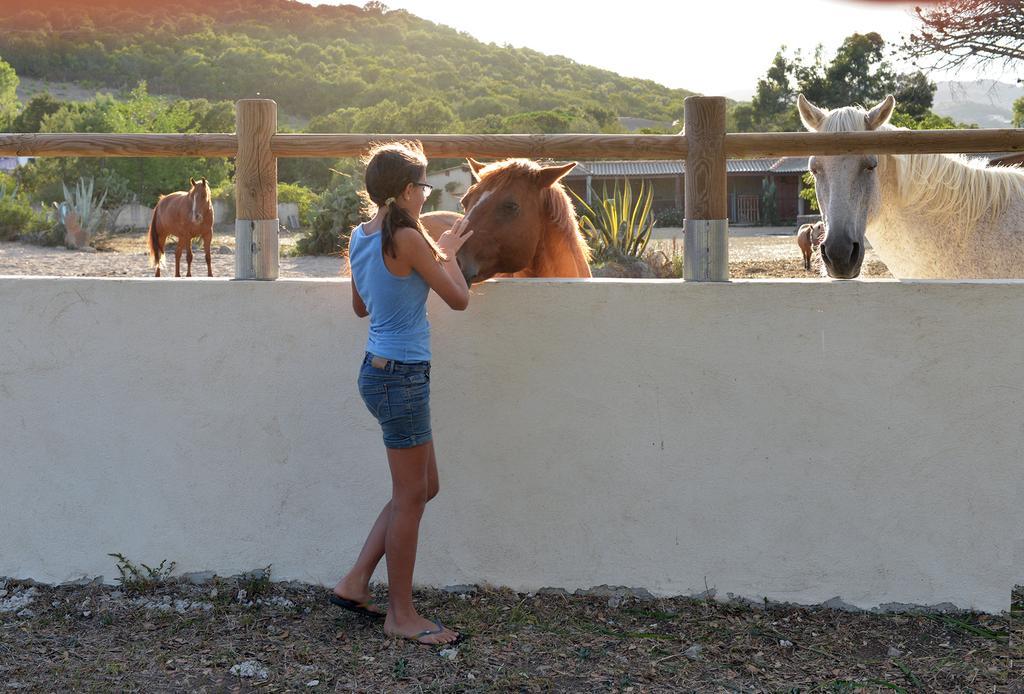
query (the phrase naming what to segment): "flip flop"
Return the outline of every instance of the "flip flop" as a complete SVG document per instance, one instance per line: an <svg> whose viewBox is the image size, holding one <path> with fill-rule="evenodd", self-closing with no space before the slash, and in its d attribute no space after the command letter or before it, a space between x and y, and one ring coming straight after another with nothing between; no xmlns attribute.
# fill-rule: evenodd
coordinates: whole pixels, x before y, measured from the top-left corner
<svg viewBox="0 0 1024 694"><path fill-rule="evenodd" d="M359 615L373 619L384 619L387 613L370 609L371 604L366 602L361 602L339 597L335 593L331 592L329 596L329 602L332 604Z"/></svg>
<svg viewBox="0 0 1024 694"><path fill-rule="evenodd" d="M449 642L437 643L425 642L420 640L421 638L442 633L446 628L440 621L436 620L432 623L438 628L424 630L412 636L405 636L398 634L390 635L394 638L399 638L411 641L421 646L447 648L457 646L463 641L464 635L461 633L453 640Z"/></svg>

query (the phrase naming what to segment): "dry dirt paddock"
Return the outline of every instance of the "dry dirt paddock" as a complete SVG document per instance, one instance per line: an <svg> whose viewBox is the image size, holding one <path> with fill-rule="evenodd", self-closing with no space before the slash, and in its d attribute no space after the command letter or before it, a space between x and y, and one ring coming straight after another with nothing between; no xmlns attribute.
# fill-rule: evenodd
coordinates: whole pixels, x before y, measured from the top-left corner
<svg viewBox="0 0 1024 694"><path fill-rule="evenodd" d="M100 236L93 240L97 250L88 252L37 246L19 242L0 242L0 275L131 277L146 277L154 275L147 256L144 231L132 233ZM789 235L737 236L730 238L730 277L735 278L803 278L820 276L819 261L815 255L811 271L804 270L801 256L794 237ZM293 256L296 234L282 234L280 241L281 254L279 276L283 278L314 277L338 277L342 272L343 260L336 256ZM234 234L216 233L212 245L213 275L220 277L232 277L234 273ZM682 256L682 240L658 239L651 242L650 250L663 253L665 257ZM869 248L862 277L891 277L886 268ZM194 245L193 276L205 277L205 263L200 245ZM165 260L166 275L173 275L174 259L172 251ZM184 253L182 259L182 276L186 267Z"/></svg>

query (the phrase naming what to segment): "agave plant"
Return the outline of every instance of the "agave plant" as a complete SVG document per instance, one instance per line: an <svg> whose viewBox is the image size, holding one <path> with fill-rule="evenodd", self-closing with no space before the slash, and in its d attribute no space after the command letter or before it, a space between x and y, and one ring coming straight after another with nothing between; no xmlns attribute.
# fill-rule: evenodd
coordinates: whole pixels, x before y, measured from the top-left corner
<svg viewBox="0 0 1024 694"><path fill-rule="evenodd" d="M80 178L72 191L62 182L65 198L65 202L69 209L77 215L79 225L90 236L94 233L100 222L102 213L102 206L106 198L106 191L97 201L93 199L94 181L90 178L86 184L86 180ZM61 223L65 222L61 213Z"/></svg>
<svg viewBox="0 0 1024 694"><path fill-rule="evenodd" d="M620 259L639 259L647 248L655 222L652 212L653 190L642 182L635 198L630 184L627 178L620 191L618 181L610 198L606 186L602 188L601 200L592 207L573 192L583 211L580 220L580 228L594 254L595 260Z"/></svg>
<svg viewBox="0 0 1024 694"><path fill-rule="evenodd" d="M7 184L7 182L0 183L0 202L8 201L7 188ZM18 184L15 184L14 188L9 197L11 201L16 201L18 194Z"/></svg>

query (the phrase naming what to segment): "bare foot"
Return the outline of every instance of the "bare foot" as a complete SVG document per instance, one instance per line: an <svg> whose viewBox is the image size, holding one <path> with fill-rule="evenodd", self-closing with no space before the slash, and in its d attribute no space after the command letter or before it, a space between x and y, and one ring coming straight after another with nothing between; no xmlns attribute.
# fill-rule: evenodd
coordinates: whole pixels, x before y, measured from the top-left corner
<svg viewBox="0 0 1024 694"><path fill-rule="evenodd" d="M432 622L418 615L406 621L400 622L389 615L384 624L384 632L390 636L403 638L427 645L440 645L452 643L459 638L459 634L437 622Z"/></svg>
<svg viewBox="0 0 1024 694"><path fill-rule="evenodd" d="M372 597L369 588L367 584L349 584L344 578L333 588L333 594L343 599L366 605L366 610L375 614L385 615L386 611L371 603Z"/></svg>

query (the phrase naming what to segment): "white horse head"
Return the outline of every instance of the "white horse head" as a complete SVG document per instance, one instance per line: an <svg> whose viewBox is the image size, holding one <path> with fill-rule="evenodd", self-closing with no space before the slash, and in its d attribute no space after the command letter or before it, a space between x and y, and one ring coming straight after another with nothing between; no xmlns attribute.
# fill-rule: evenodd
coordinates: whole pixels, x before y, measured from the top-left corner
<svg viewBox="0 0 1024 694"><path fill-rule="evenodd" d="M846 155L842 156L812 156L809 161L809 168L815 179L817 201L825 223L826 233L821 246L821 256L828 274L835 278L848 279L859 275L865 252L865 234L869 219L877 213L881 203L881 190L877 170L879 161L877 155ZM799 94L798 107L802 121L808 130L822 132L868 131L890 128L887 124L896 102L891 94L869 111L848 107L826 112Z"/></svg>
<svg viewBox="0 0 1024 694"><path fill-rule="evenodd" d="M822 261L830 277L851 279L859 274L866 239L896 278L1024 278L1024 169L1011 167L988 167L986 161L953 154L914 154L819 156L810 158L810 168L815 176L817 199L827 228L822 245ZM889 96L869 111L849 106L826 112L800 96L797 102L801 119L809 130L829 133L897 129L888 124L896 100Z"/></svg>

